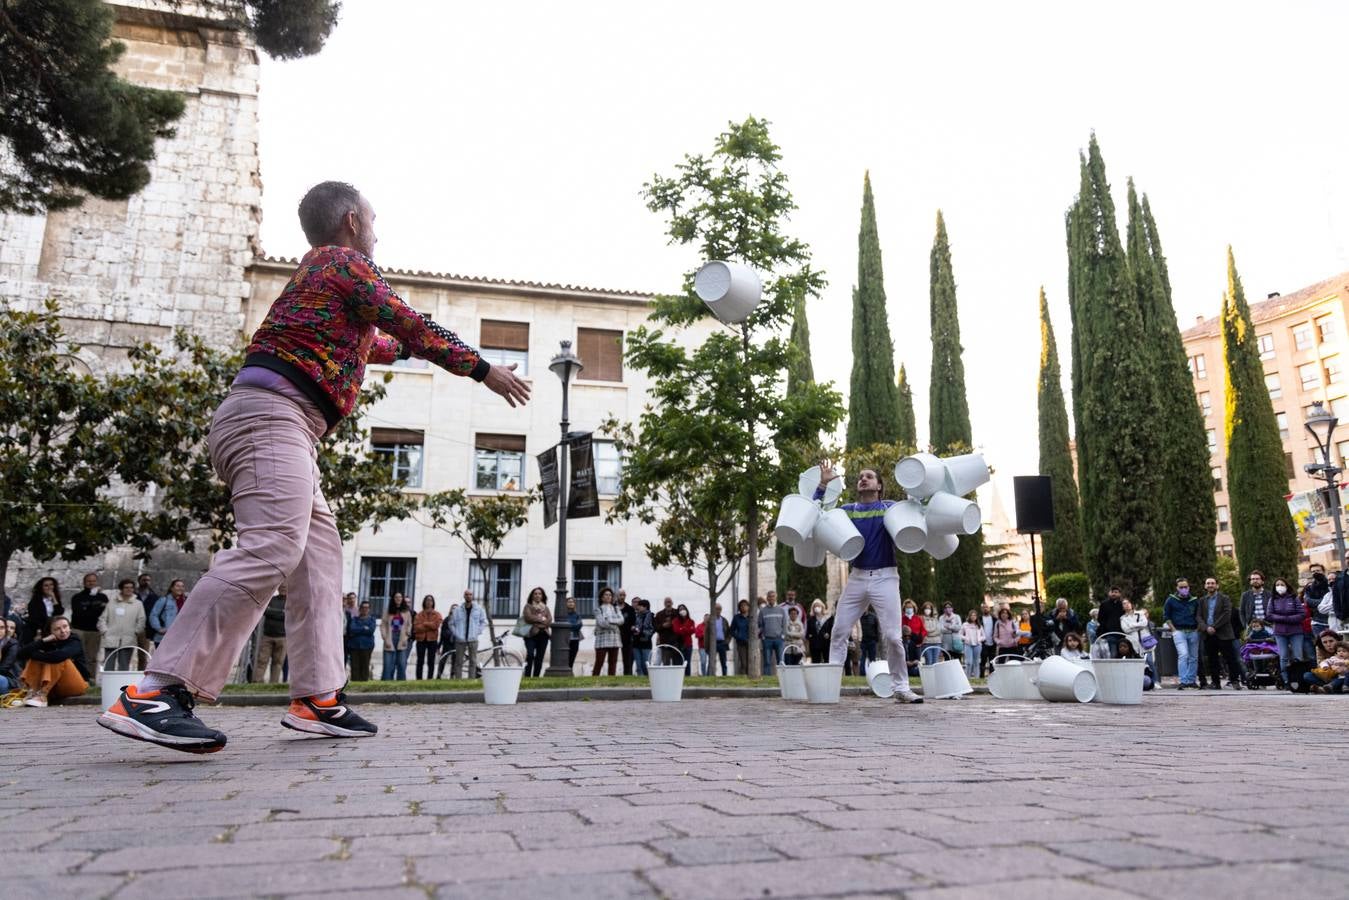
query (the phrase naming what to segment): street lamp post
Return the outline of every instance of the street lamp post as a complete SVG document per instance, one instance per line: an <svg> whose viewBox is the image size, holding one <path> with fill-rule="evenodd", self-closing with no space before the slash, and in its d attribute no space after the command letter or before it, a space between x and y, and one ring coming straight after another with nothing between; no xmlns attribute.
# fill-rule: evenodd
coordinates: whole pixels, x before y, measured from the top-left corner
<svg viewBox="0 0 1349 900"><path fill-rule="evenodd" d="M1304 465L1304 469L1309 475L1325 479L1335 533L1336 563L1343 563L1345 556L1345 544L1342 530L1339 491L1337 477L1344 470L1333 463L1331 454L1333 433L1339 421L1333 413L1326 411L1321 402L1312 403L1312 409L1305 422L1305 428L1315 439L1322 454L1322 462Z"/></svg>
<svg viewBox="0 0 1349 900"><path fill-rule="evenodd" d="M561 457L558 467L558 550L554 616L552 630L551 663L545 674L552 677L570 677L573 673L568 657L570 634L566 606L568 588L566 575L567 539L568 470L570 438L569 431L569 384L584 367L572 350L572 342L564 339L560 344L560 352L549 362L549 368L562 381L562 412L560 424L561 442Z"/></svg>

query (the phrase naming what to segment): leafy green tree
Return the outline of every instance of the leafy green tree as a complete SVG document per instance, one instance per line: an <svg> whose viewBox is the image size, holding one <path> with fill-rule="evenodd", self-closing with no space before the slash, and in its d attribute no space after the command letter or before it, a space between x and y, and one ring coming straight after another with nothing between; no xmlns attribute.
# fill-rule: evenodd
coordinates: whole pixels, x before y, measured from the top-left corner
<svg viewBox="0 0 1349 900"><path fill-rule="evenodd" d="M1264 382L1264 372L1246 298L1230 246L1227 255L1227 290L1224 295L1221 319L1225 378L1225 439L1232 528L1237 562L1244 574L1258 568L1270 577L1292 577L1296 571L1298 552L1296 532L1285 498L1288 486L1285 458L1271 401Z"/></svg>
<svg viewBox="0 0 1349 900"><path fill-rule="evenodd" d="M1090 581L1083 572L1060 572L1047 578L1045 582L1045 609L1051 609L1059 597L1066 598L1084 629L1092 606Z"/></svg>
<svg viewBox="0 0 1349 900"><path fill-rule="evenodd" d="M121 543L132 533L134 516L106 492L113 482L116 455L122 439L106 425L115 408L115 398L100 380L79 371L77 345L65 343L55 302L49 301L42 312L28 313L0 305L0 586L4 581L10 562L19 553L29 553L40 562L57 558L72 561L95 555Z"/></svg>
<svg viewBox="0 0 1349 900"><path fill-rule="evenodd" d="M787 375L786 395L789 399L798 396L802 387L814 383L809 327L804 295L798 297L794 310L789 350L791 355ZM791 547L780 543L776 545L775 567L776 587L779 596L785 596L786 590L795 589L804 597L825 597L828 586L828 572L825 566L806 567L796 564ZM815 464L818 453L818 435L806 447L781 448L782 463L789 468L803 470Z"/></svg>
<svg viewBox="0 0 1349 900"><path fill-rule="evenodd" d="M847 436L847 448L854 449L880 443L894 443L899 437L895 415L898 404L893 345L888 322L881 253L869 172L864 175L863 201L858 242L858 280L853 292L852 344L853 360L850 384Z"/></svg>
<svg viewBox="0 0 1349 900"><path fill-rule="evenodd" d="M921 552L913 554L896 553L897 568L901 581L901 594L906 599L914 599L920 602L933 599L933 561L929 554ZM897 383L898 405L897 428L897 442L899 447L904 449L882 474L887 476L887 483L894 480L889 475L893 469L893 462L915 451L919 447L916 428L916 420L911 389L905 367L901 364ZM903 493L899 492L893 499L903 499Z"/></svg>
<svg viewBox="0 0 1349 900"><path fill-rule="evenodd" d="M995 598L1003 597L1007 598L1028 596L1032 591L1028 585L1029 573L1019 570L1007 563L1016 554L1011 544L1001 543L984 543L983 548L983 564L988 596ZM966 610L961 608L959 612L963 616Z"/></svg>
<svg viewBox="0 0 1349 900"><path fill-rule="evenodd" d="M1131 178L1128 183L1129 219L1127 233L1128 254L1147 347L1152 351L1158 415L1154 430L1157 437L1155 519L1158 542L1157 569L1152 580L1154 596L1166 597L1177 578L1201 579L1213 571L1216 555L1214 540L1216 514L1211 481L1211 461L1206 441L1203 414L1198 404L1170 292L1169 275L1154 221L1145 194L1140 202Z"/></svg>
<svg viewBox="0 0 1349 900"><path fill-rule="evenodd" d="M912 390L907 378L905 366L901 363L897 383L897 398L896 441L903 446L918 447L915 413L912 396Z"/></svg>
<svg viewBox="0 0 1349 900"><path fill-rule="evenodd" d="M85 195L122 200L140 191L148 182L157 139L174 136L173 124L184 113L184 96L178 92L134 86L111 70L126 46L112 39L113 8L101 0L8 0L0 4L0 83L5 101L0 107L0 154L9 158L0 170L0 212L36 213L80 205ZM221 0L271 55L288 58L317 52L336 20L339 4L325 0Z"/></svg>
<svg viewBox="0 0 1349 900"><path fill-rule="evenodd" d="M1069 292L1073 326L1074 404L1086 572L1096 593L1117 582L1135 602L1145 595L1156 568L1157 538L1154 528L1157 453L1155 388L1152 378L1153 354L1147 345L1129 266L1117 229L1114 208L1099 147L1094 134L1080 165L1081 185L1075 204L1068 212Z"/></svg>
<svg viewBox="0 0 1349 900"><path fill-rule="evenodd" d="M611 421L604 429L615 436L625 460L623 483L609 518L658 520L672 493L683 491L690 509L736 509L742 524L739 557L757 561L771 534L772 512L780 497L794 489L797 474L779 448L807 447L835 426L844 413L840 396L830 386L807 381L789 398L783 388L792 355L789 341L784 339L799 299L819 296L824 276L810 266L808 245L784 232L787 218L795 208L767 122L753 117L730 125L716 140L711 155L687 155L671 177L657 175L643 188L649 209L664 216L671 242L693 248L700 260L732 260L754 267L763 279L763 299L750 317L737 328L716 328L700 340L686 328L711 316L693 291L693 271L687 272L679 292L653 299L649 323L628 335L626 362L651 380L650 401L630 435ZM751 616L751 674L758 674L757 621ZM757 565L749 565L750 595L758 593Z"/></svg>
<svg viewBox="0 0 1349 900"><path fill-rule="evenodd" d="M932 354L930 393L930 439L934 453L943 456L968 452L973 448L973 440L966 394L955 285L948 238L942 213L938 210L935 237L930 256L930 307ZM934 561L934 599L964 608L982 603L987 588L983 563L982 532L960 537L958 549L948 559Z"/></svg>
<svg viewBox="0 0 1349 900"><path fill-rule="evenodd" d="M1069 445L1067 412L1063 393L1057 347L1043 286L1039 295L1041 334L1041 351L1038 393L1039 449L1039 473L1051 477L1055 520L1055 530L1043 535L1043 574L1047 578L1061 572L1080 572L1083 568L1083 555L1079 501L1075 473Z"/></svg>

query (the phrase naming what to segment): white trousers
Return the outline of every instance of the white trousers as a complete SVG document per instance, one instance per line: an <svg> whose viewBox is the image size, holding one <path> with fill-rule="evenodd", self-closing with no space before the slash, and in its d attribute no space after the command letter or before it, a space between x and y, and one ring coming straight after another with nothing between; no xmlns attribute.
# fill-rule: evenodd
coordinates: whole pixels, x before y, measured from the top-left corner
<svg viewBox="0 0 1349 900"><path fill-rule="evenodd" d="M881 632L886 644L891 675L897 687L907 689L908 683L907 661L902 634L902 621L900 607L900 581L896 567L878 569L852 569L836 608L830 648L830 663L843 663L847 658L847 636L870 604L878 618Z"/></svg>

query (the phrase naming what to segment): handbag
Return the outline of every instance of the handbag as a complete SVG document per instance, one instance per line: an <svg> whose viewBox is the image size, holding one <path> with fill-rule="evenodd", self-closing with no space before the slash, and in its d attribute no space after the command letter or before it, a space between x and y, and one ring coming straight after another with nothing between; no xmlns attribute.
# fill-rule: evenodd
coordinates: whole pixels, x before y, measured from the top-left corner
<svg viewBox="0 0 1349 900"><path fill-rule="evenodd" d="M1143 650L1151 650L1156 647L1158 642L1156 637L1150 632L1145 632L1140 637L1140 644Z"/></svg>
<svg viewBox="0 0 1349 900"><path fill-rule="evenodd" d="M530 638L533 626L524 620L522 614L514 626L511 633L516 636L523 638Z"/></svg>
<svg viewBox="0 0 1349 900"><path fill-rule="evenodd" d="M951 645L952 653L963 653L965 648L964 640L958 635L952 637Z"/></svg>

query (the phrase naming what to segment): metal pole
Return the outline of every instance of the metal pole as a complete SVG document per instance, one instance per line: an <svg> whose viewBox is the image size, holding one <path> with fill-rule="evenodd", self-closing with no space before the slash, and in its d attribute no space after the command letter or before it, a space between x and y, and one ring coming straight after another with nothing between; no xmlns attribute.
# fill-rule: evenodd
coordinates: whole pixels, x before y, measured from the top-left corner
<svg viewBox="0 0 1349 900"><path fill-rule="evenodd" d="M569 480L568 474L569 454L569 384L570 368L562 376L562 414L560 424L561 439L560 443L561 453L558 469L559 488L558 501L558 520L559 532L554 615L552 631L551 662L544 675L551 677L570 677L574 673L568 662L570 627L567 621L567 577L566 570L567 548L567 512Z"/></svg>
<svg viewBox="0 0 1349 900"><path fill-rule="evenodd" d="M1335 532L1336 564L1343 567L1345 555L1345 546L1341 518L1341 507L1338 484L1336 477L1340 470L1332 465L1328 465L1325 471L1332 507L1332 516Z"/></svg>

